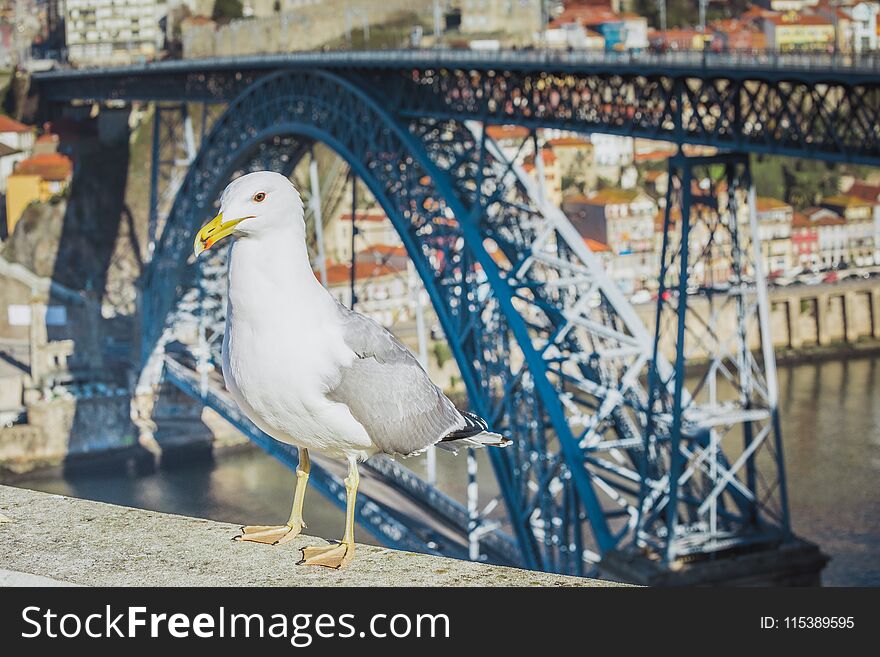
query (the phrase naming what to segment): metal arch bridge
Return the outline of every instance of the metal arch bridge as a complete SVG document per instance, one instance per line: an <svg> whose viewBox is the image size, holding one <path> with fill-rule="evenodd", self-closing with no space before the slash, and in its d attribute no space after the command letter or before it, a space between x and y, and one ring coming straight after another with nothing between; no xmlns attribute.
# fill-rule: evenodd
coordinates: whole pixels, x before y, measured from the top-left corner
<svg viewBox="0 0 880 657"><path fill-rule="evenodd" d="M166 323L200 274L187 261L192 231L210 215L218 192L239 171L267 168L289 173L314 141L324 142L345 159L388 213L423 281L460 367L473 408L515 438L515 448L491 455L517 550L513 556L504 532L485 524L484 557L552 571L586 573L594 562L624 548L656 554L669 565L677 558L790 540L772 353L769 346L766 290L754 257L758 231L751 211L751 231L737 229L751 189L747 158L737 155L672 161L661 274L658 319L652 336L560 210L548 204L511 155L487 138L482 126L492 122L606 132L839 160L880 161L877 121L877 76L855 66L850 77L826 68L770 68L758 77L731 63L725 85L735 85L738 110L727 107L732 95L719 93L719 72L690 64L633 60L588 64L564 55L544 63L530 55L496 58L443 54L345 54L201 62L177 62L130 69L42 74L35 80L42 102L148 100L229 103L193 158L158 237L143 288L143 358L148 363L167 335ZM699 259L709 252L730 262L735 284L723 294L708 291L709 317L691 305L692 251ZM382 474L434 510L443 505L461 528L461 511L426 484L387 470ZM711 356L709 370L689 392L683 378L689 339ZM703 199L692 196L691 180L720 165L725 182ZM715 328L720 306L736 306L737 327L733 344ZM180 386L219 408L182 368L170 364L167 375ZM366 526L388 524L389 508L376 503L358 514ZM671 238L676 206L689 219L693 208L714 208L682 223L676 243ZM861 128L857 138L841 132L830 107ZM687 338L687 320L710 326L705 339ZM677 356L674 368L659 354L664 338L673 342ZM733 399L720 400L715 392L720 377L734 388ZM775 118L744 121L746 105L766 118L772 104ZM763 357L753 358L747 334L757 334ZM394 518L397 538L406 537L407 525ZM537 143L533 138L519 144L520 154ZM864 104L840 102L855 93ZM806 114L791 109L795 94ZM672 328L662 320L670 311L676 321ZM774 106L783 88L789 101ZM471 515L464 530L475 531Z"/></svg>

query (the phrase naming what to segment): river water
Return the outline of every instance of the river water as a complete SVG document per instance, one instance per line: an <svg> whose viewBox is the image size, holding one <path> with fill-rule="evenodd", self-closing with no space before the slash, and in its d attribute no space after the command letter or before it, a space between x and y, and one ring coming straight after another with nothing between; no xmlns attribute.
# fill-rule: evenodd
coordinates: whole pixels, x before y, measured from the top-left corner
<svg viewBox="0 0 880 657"><path fill-rule="evenodd" d="M832 559L822 578L826 585L880 586L880 374L880 357L780 367L779 374L782 420L791 515L796 534L816 542ZM289 509L294 478L288 469L262 452L250 451L217 460L136 478L120 475L107 475L35 481L19 484L41 490L155 510L237 523L262 524L285 522ZM308 533L334 539L341 535L343 518L341 511L312 490L307 499ZM438 484L462 500L466 460L442 453L438 454ZM491 492L495 484L486 456L480 458L481 491ZM407 461L406 465L424 475L424 459ZM363 542L376 542L362 529L357 539Z"/></svg>

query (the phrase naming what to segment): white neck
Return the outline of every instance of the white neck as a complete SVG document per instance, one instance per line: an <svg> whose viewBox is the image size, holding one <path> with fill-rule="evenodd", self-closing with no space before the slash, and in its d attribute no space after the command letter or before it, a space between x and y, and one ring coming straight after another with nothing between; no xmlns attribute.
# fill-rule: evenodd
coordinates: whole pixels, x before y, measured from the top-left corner
<svg viewBox="0 0 880 657"><path fill-rule="evenodd" d="M228 289L229 311L246 310L247 314L273 312L292 303L302 304L313 300L319 295L328 295L312 272L304 238L294 227L275 230L261 236L251 235L239 237L230 249L228 267Z"/></svg>

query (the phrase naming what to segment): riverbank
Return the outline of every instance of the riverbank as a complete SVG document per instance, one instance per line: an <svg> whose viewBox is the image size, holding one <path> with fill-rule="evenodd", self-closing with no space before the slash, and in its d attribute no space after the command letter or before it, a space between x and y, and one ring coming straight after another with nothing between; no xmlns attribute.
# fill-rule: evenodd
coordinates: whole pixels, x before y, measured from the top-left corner
<svg viewBox="0 0 880 657"><path fill-rule="evenodd" d="M4 464L0 453L0 484L16 484L71 477L89 476L95 474L124 472L134 476L148 474L160 467L177 467L203 463L257 449L232 427L208 409L204 412L199 424L207 431L193 432L190 439L184 436L164 441L161 464L155 455L137 443L119 447L87 450L68 455L58 453L54 459L47 461L42 453L35 453L32 462L26 464L24 456L19 455L14 468ZM838 341L824 345L804 345L798 348L782 347L775 350L778 368L876 358L880 355L880 339L864 337L853 343ZM688 363L685 370L689 376L698 376L705 371L706 361L694 357ZM0 444L3 432L11 429L0 429Z"/></svg>

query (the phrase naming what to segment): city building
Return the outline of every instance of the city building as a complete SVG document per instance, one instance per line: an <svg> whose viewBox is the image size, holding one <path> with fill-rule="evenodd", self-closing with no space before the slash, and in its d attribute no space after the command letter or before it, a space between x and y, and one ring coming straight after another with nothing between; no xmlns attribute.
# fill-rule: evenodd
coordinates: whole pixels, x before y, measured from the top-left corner
<svg viewBox="0 0 880 657"><path fill-rule="evenodd" d="M651 170L643 172L642 183L646 190L656 199L658 199L665 196L668 186L669 175L667 170Z"/></svg>
<svg viewBox="0 0 880 657"><path fill-rule="evenodd" d="M564 191L566 185L590 189L595 188L597 179L594 164L594 146L592 142L582 137L574 135L567 135L547 140L546 145L550 148L557 159L557 165L561 178L560 184Z"/></svg>
<svg viewBox="0 0 880 657"><path fill-rule="evenodd" d="M543 13L542 0L459 0L458 5L461 12L460 31L464 34L503 34L533 36L540 32L543 26Z"/></svg>
<svg viewBox="0 0 880 657"><path fill-rule="evenodd" d="M30 154L35 141L35 133L33 127L22 123L4 115L0 115L0 142L15 150L28 154Z"/></svg>
<svg viewBox="0 0 880 657"><path fill-rule="evenodd" d="M714 34L710 47L722 50L762 50L767 48L767 39L763 30L755 21L742 18L737 19L724 19L713 22L709 27Z"/></svg>
<svg viewBox="0 0 880 657"><path fill-rule="evenodd" d="M8 177L13 171L16 164L27 158L27 154L9 146L6 143L0 142L0 194L5 194L6 188L6 182Z"/></svg>
<svg viewBox="0 0 880 657"><path fill-rule="evenodd" d="M65 0L65 36L68 60L75 65L123 65L152 60L156 58L162 46L163 34L159 23L166 13L166 2L162 0Z"/></svg>
<svg viewBox="0 0 880 657"><path fill-rule="evenodd" d="M563 200L562 209L582 236L608 246L611 251L610 257L614 273L613 278L624 292L630 294L637 290L652 286L656 282L658 260L655 244L655 230L654 223L658 208L656 202L641 190L631 189L607 188L589 196L581 195L568 195Z"/></svg>
<svg viewBox="0 0 880 657"><path fill-rule="evenodd" d="M531 134L531 130L527 127L515 125L491 125L486 128L486 135L496 142L504 154L509 159L513 159L522 156L522 145L524 140L529 138Z"/></svg>
<svg viewBox="0 0 880 657"><path fill-rule="evenodd" d="M648 38L653 47L662 50L701 50L712 41L713 35L708 32L701 32L694 28L672 28L665 31L655 30L649 31Z"/></svg>
<svg viewBox="0 0 880 657"><path fill-rule="evenodd" d="M874 262L880 264L880 185L874 185L859 181L855 181L847 192L848 196L853 196L862 200L872 205L873 209L873 237L875 254L874 255Z"/></svg>
<svg viewBox="0 0 880 657"><path fill-rule="evenodd" d="M46 132L35 139L32 151L33 155L41 155L57 153L60 145L60 138L58 134Z"/></svg>
<svg viewBox="0 0 880 657"><path fill-rule="evenodd" d="M598 133L590 134L590 140L594 148L594 155L593 160L596 177L604 180L616 185L620 179L622 169L633 164L635 155L634 148L634 139L630 137Z"/></svg>
<svg viewBox="0 0 880 657"><path fill-rule="evenodd" d="M385 326L390 326L397 322L409 319L410 295L409 278L406 266L399 267L386 263L376 263L370 256L357 259L355 269L356 310ZM327 262L327 289L341 303L347 307L351 307L351 263Z"/></svg>
<svg viewBox="0 0 880 657"><path fill-rule="evenodd" d="M835 49L836 35L835 23L831 18L818 14L789 13L765 15L762 20L768 49L781 51L804 50L822 51L826 52Z"/></svg>
<svg viewBox="0 0 880 657"><path fill-rule="evenodd" d="M590 238L584 238L584 242L589 250L598 257L607 275L613 279L615 275L614 268L614 255L611 248L606 244Z"/></svg>
<svg viewBox="0 0 880 657"><path fill-rule="evenodd" d="M874 264L878 261L877 246L875 242L875 220L874 203L852 195L840 194L824 198L820 205L842 216L846 222L847 246L847 259L849 263L858 266L865 266Z"/></svg>
<svg viewBox="0 0 880 657"><path fill-rule="evenodd" d="M806 269L817 267L821 265L819 242L819 226L806 215L799 212L794 212L792 217L791 236L793 264Z"/></svg>
<svg viewBox="0 0 880 657"><path fill-rule="evenodd" d="M555 23L547 28L544 33L545 42L548 47L553 48L596 50L605 50L605 39L599 32L585 27L576 22L568 23Z"/></svg>
<svg viewBox="0 0 880 657"><path fill-rule="evenodd" d="M758 4L773 11L784 12L800 12L815 7L819 4L819 0L758 0Z"/></svg>
<svg viewBox="0 0 880 657"><path fill-rule="evenodd" d="M366 248L358 252L358 259L362 259L368 262L372 262L376 264L386 264L397 269L403 269L407 266L409 259L406 249L403 245L395 245L377 244Z"/></svg>
<svg viewBox="0 0 880 657"><path fill-rule="evenodd" d="M553 205L558 206L562 203L562 176L558 159L553 150L544 147L541 151L541 159L543 171L543 191L546 195L546 200ZM537 184L541 185L541 175L538 171L534 156L527 156L523 165L523 170L534 178Z"/></svg>
<svg viewBox="0 0 880 657"><path fill-rule="evenodd" d="M619 13L608 3L571 2L567 4L563 12L546 26L545 35L546 40L559 39L558 29L568 36L583 30L583 36L574 38L588 40L591 33L601 36L605 50L640 50L648 47L648 25L645 17L630 13Z"/></svg>
<svg viewBox="0 0 880 657"><path fill-rule="evenodd" d="M758 229L762 250L762 257L766 273L771 275L784 273L792 268L792 242L791 237L793 214L792 206L778 199L766 197L758 197L756 205L756 215L758 222Z"/></svg>
<svg viewBox="0 0 880 657"><path fill-rule="evenodd" d="M880 13L880 2L860 2L851 7L840 8L848 16L850 23L851 50L856 53L875 51L880 47L880 21L878 17Z"/></svg>
<svg viewBox="0 0 880 657"><path fill-rule="evenodd" d="M811 222L817 228L817 249L818 265L826 269L834 267L846 261L848 245L847 226L846 220L834 211L821 207L812 207L804 210L801 214Z"/></svg>
<svg viewBox="0 0 880 657"><path fill-rule="evenodd" d="M11 235L24 210L34 201L45 202L65 191L70 182L73 172L73 163L67 156L56 153L47 153L33 156L18 163L13 172L7 179L6 198L6 210L7 234Z"/></svg>
<svg viewBox="0 0 880 657"><path fill-rule="evenodd" d="M356 250L380 245L398 246L402 244L398 233L383 211L377 209L369 211L360 211L356 212L357 237ZM350 262L352 255L352 232L351 211L346 211L341 213L333 220L327 223L324 229L324 246L326 257L330 260L337 262Z"/></svg>

